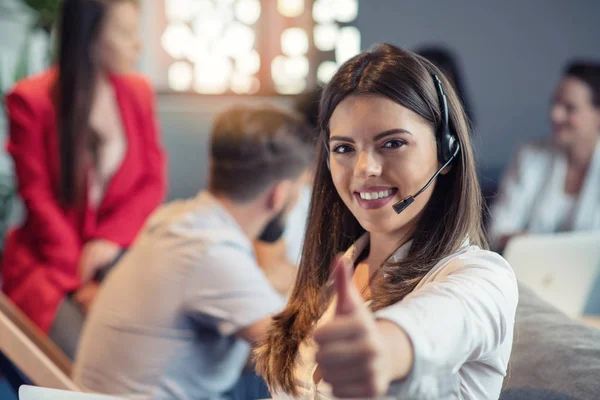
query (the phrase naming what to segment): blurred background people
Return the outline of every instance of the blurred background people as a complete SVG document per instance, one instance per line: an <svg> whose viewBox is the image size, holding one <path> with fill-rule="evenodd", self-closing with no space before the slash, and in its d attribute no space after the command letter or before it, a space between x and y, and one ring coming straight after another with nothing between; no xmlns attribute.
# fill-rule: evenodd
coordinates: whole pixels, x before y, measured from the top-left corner
<svg viewBox="0 0 600 400"><path fill-rule="evenodd" d="M489 233L495 249L502 250L512 236L524 233L546 233L570 231L600 230L600 63L588 62L573 62L566 66L563 76L557 86L551 102L549 117L552 125L552 136L524 144L519 150L506 172L502 181L498 197L491 210L491 219Z"/></svg>
<svg viewBox="0 0 600 400"><path fill-rule="evenodd" d="M19 194L26 208L26 217L22 225L10 233L6 241L2 262L3 291L20 308L70 356L74 355L81 325L98 289L96 278L129 247L148 216L162 201L165 191L165 162L156 121L154 93L151 86L144 78L130 73L140 49L138 34L139 4L134 0L64 0L60 25L58 62L56 66L42 73L19 82L6 99L9 122L8 150L14 161Z"/></svg>
<svg viewBox="0 0 600 400"><path fill-rule="evenodd" d="M261 340L270 324L270 315L283 308L284 300L275 290L257 263L251 244L259 238L268 243L277 242L283 233L287 214L296 202L314 151L311 131L302 120L293 115L270 108L234 108L217 117L211 139L209 189L190 199L167 204L154 213L139 238L107 278L85 326L80 348L75 361L74 380L84 390L139 399L187 398L200 399L216 398L253 399L269 397L265 387L260 391L260 381L250 372L232 389L247 364L251 346ZM135 291L130 285L136 281Z"/></svg>
<svg viewBox="0 0 600 400"><path fill-rule="evenodd" d="M271 243L259 239L255 242L254 246L259 264L273 285L282 295L287 296L293 285L297 272L297 268L300 262L301 253L308 216L314 172L314 161L303 177L304 182L296 203L287 216L285 228L280 239ZM319 89L300 97L295 106L296 110L304 117L312 133L311 139L315 147L319 133L317 126L318 112L321 90Z"/></svg>

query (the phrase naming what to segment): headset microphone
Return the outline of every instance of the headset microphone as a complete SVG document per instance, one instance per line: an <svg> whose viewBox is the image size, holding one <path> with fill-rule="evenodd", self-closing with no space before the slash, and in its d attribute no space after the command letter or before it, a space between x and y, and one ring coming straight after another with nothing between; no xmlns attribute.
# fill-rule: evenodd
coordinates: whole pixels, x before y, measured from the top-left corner
<svg viewBox="0 0 600 400"><path fill-rule="evenodd" d="M437 75L433 74L432 76L437 90L442 113L442 120L443 126L438 132L437 138L438 146L438 159L442 165L427 183L418 192L403 199L392 206L395 212L398 214L405 210L408 206L414 202L415 198L425 191L445 168L449 166L456 157L460 151L460 144L455 135L450 132L448 120L448 109L446 97L444 93L441 81Z"/></svg>
<svg viewBox="0 0 600 400"><path fill-rule="evenodd" d="M452 156L445 164L441 166L424 187L419 190L416 194L409 196L398 202L392 206L394 210L397 214L401 213L401 212L414 202L415 198L425 191L431 184L435 179L454 159L460 150L460 146L457 141L455 145L455 150Z"/></svg>

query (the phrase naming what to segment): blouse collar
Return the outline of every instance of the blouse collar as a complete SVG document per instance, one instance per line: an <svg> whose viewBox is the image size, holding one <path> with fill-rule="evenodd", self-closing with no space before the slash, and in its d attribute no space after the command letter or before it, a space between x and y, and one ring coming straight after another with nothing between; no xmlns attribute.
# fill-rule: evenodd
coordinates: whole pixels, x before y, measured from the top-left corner
<svg viewBox="0 0 600 400"><path fill-rule="evenodd" d="M369 243L370 239L370 234L366 231L362 236L355 241L347 250L342 257L346 259L353 265L355 265L359 257L363 252ZM406 258L410 250L412 244L412 240L409 240L401 246L389 257L387 261L394 263L398 263Z"/></svg>

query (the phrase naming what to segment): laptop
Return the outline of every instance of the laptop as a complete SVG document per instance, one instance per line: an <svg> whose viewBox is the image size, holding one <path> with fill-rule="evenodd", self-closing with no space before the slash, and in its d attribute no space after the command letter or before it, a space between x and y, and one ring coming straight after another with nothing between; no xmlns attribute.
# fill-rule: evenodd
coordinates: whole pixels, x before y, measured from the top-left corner
<svg viewBox="0 0 600 400"><path fill-rule="evenodd" d="M38 387L34 386L24 385L19 388L19 400L126 400L122 398L100 395L51 389Z"/></svg>
<svg viewBox="0 0 600 400"><path fill-rule="evenodd" d="M566 232L568 233L546 234L540 235L536 234L519 236L512 239L508 244L504 253L505 258L513 268L518 280L531 288L537 295L568 315L577 318L582 315L588 298L596 279L600 279L600 232Z"/></svg>

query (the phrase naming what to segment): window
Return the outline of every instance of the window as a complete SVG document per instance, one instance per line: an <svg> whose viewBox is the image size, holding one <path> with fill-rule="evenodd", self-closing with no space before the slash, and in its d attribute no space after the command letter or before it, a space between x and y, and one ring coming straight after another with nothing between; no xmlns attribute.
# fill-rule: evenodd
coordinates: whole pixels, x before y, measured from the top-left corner
<svg viewBox="0 0 600 400"><path fill-rule="evenodd" d="M163 0L164 23L160 39L161 48L158 73L162 75L168 90L204 94L300 94L328 81L339 65L359 52L361 40L359 31L353 24L358 16L358 0Z"/></svg>

